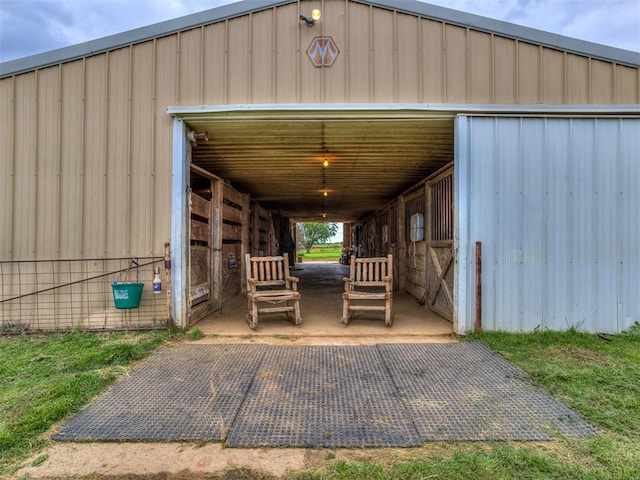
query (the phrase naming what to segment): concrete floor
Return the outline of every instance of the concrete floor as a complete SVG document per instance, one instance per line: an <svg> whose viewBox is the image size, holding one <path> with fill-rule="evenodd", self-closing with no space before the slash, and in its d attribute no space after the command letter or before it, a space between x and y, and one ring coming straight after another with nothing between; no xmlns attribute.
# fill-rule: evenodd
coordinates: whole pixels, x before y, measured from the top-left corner
<svg viewBox="0 0 640 480"><path fill-rule="evenodd" d="M341 323L342 307L343 276L348 275L349 267L338 263L316 262L298 263L291 274L299 278L300 304L303 323L297 327L287 320L285 314L260 315L258 329L251 330L246 321L247 303L245 294L237 295L223 304L222 311L211 314L196 325L205 335L269 337L280 336L313 337L375 337L379 338L453 336L453 324L437 315L418 303L415 298L403 293L394 292L395 321L391 328L384 326L383 312L358 313L352 322L346 326Z"/></svg>

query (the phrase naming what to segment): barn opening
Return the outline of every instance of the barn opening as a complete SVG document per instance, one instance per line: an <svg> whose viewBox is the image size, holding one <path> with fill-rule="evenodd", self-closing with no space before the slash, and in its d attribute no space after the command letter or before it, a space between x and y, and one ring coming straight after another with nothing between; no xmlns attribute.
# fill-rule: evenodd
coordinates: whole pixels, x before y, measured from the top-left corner
<svg viewBox="0 0 640 480"><path fill-rule="evenodd" d="M451 333L454 329L452 288L453 280L453 113L375 108L270 110L258 106L253 109L230 109L173 107L168 110L181 125L174 128L174 141L184 145L175 147L183 159L184 187L174 184L174 197L185 190L190 210L186 213L183 275L186 281L184 310L190 324L211 322L212 333L236 332L232 327L247 329L242 319L245 313L243 255L274 255L295 248L295 222L334 222L344 224L344 241L359 257L394 255L394 297L407 324L396 323L392 329L413 333ZM338 264L328 265L297 264L295 251L290 265L302 283L303 332L330 332L344 328L340 323L342 280L349 268ZM348 328L384 329L384 324L371 317ZM287 320L275 320L274 326L284 327ZM203 138L206 131L206 140L194 140L197 132Z"/></svg>

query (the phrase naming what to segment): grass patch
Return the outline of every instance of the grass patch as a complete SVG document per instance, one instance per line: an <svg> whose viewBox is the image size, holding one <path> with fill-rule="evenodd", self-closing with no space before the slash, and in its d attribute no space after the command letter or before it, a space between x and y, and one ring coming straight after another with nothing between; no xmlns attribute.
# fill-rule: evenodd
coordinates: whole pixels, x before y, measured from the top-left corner
<svg viewBox="0 0 640 480"><path fill-rule="evenodd" d="M306 252L303 248L298 251L298 255L302 257L307 260L315 260L338 261L341 255L342 251L342 244L327 244L325 245L320 245L312 247L311 252Z"/></svg>
<svg viewBox="0 0 640 480"><path fill-rule="evenodd" d="M527 334L484 333L477 337L512 362L526 370L534 383L545 388L549 393L580 413L594 425L628 437L635 436L640 432L640 336L630 332L604 338L597 335L571 331L567 332L547 332Z"/></svg>
<svg viewBox="0 0 640 480"><path fill-rule="evenodd" d="M188 336L189 340L194 341L200 340L204 335L201 329L197 327L195 327L189 331Z"/></svg>
<svg viewBox="0 0 640 480"><path fill-rule="evenodd" d="M143 358L153 351L166 337L165 332L146 332L138 334L97 334L85 333L8 337L0 337L0 356L2 363L0 370L0 476L8 472L9 466L42 448L48 441L44 434L57 422L77 411L91 399L103 391L135 361Z"/></svg>

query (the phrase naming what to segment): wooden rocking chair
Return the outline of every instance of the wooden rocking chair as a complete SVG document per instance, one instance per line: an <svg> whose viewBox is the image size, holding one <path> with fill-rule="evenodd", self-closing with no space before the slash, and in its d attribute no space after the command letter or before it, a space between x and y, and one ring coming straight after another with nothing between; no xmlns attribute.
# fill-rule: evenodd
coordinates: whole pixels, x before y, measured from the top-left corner
<svg viewBox="0 0 640 480"><path fill-rule="evenodd" d="M347 325L356 311L384 311L385 326L391 327L394 319L393 304L393 264L392 257L390 253L387 257L369 258L361 258L351 257L349 278L344 277L343 310L342 323ZM368 303L371 301L383 301L383 305Z"/></svg>
<svg viewBox="0 0 640 480"><path fill-rule="evenodd" d="M296 325L300 325L302 321L299 305L300 294L297 289L298 278L290 276L288 254L284 252L283 256L253 257L246 253L247 294L248 306L247 321L251 330L258 327L258 315L262 313L286 313L288 318ZM267 304L272 306L259 307L260 304Z"/></svg>

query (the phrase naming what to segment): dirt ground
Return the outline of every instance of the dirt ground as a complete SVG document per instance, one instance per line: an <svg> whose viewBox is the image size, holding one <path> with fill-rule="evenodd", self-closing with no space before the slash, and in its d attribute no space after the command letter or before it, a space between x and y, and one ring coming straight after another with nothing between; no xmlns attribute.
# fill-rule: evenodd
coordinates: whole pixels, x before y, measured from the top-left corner
<svg viewBox="0 0 640 480"><path fill-rule="evenodd" d="M225 448L219 443L57 443L25 463L29 466L19 470L14 478L46 479L73 478L102 479L106 478L181 479L202 478L206 475L216 475L225 479L248 479L280 477L288 472L300 472L319 468L340 460L388 462L427 454L444 453L437 444L422 448L350 449L329 449L325 448L311 449L292 448L280 449L247 449Z"/></svg>

